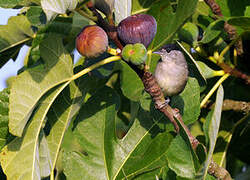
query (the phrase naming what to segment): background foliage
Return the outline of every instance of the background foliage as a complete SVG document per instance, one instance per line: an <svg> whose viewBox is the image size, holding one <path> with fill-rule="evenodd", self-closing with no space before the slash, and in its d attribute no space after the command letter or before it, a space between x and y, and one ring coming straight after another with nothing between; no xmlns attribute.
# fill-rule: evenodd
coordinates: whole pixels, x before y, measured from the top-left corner
<svg viewBox="0 0 250 180"><path fill-rule="evenodd" d="M187 85L181 94L171 98L171 106L180 110L185 124L189 126L191 133L204 145L194 151L191 146L186 133L182 128L179 134L175 133L173 126L166 117L155 109L151 98L144 90L144 86L135 71L119 58L113 62L99 67L98 62L113 55L106 53L95 59L80 58L77 63L73 64L76 36L85 25L93 24L94 17L84 4L87 1L31 0L26 1L0 0L0 6L4 8L22 8L18 15L9 19L8 24L0 26L0 64L1 68L11 57L14 61L23 44L30 46L23 67L11 82L9 87L0 92L0 160L2 169L0 179L66 179L214 179L208 172L209 164L212 158L219 165L227 169L234 179L250 179L249 168L249 132L249 114L250 88L244 81L229 74L220 66L222 62L245 73L249 73L249 52L250 4L247 0L238 1L228 0L216 1L220 6L224 17L216 17L204 1L174 0L116 0L113 6L111 0L103 0L114 12L116 24L131 14L144 13L154 16L157 22L157 33L147 52L153 52L168 43L177 42L184 52L189 66L189 77ZM225 21L234 26L243 44L243 55L237 56L231 42L224 28ZM244 108L225 109L224 99L230 99L232 103L239 101L245 103ZM149 53L147 64L153 74L159 56ZM110 46L115 47L114 43L110 42Z"/></svg>

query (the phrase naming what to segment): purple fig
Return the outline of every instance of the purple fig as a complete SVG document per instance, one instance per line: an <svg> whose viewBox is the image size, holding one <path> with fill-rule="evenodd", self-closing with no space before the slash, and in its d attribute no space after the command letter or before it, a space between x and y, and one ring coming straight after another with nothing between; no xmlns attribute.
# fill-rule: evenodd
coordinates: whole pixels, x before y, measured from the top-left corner
<svg viewBox="0 0 250 180"><path fill-rule="evenodd" d="M149 45L152 41L153 40L157 30L157 24L155 19L153 16L145 14L137 14L128 17L124 19L119 23L117 31L120 39L123 43L128 44L142 43L146 47L150 46Z"/></svg>
<svg viewBox="0 0 250 180"><path fill-rule="evenodd" d="M87 26L82 29L82 30L78 35L76 39L76 47L79 53L84 56L89 57L96 57L105 52L108 46L108 37L105 31L100 27L95 25L90 25L92 26Z"/></svg>

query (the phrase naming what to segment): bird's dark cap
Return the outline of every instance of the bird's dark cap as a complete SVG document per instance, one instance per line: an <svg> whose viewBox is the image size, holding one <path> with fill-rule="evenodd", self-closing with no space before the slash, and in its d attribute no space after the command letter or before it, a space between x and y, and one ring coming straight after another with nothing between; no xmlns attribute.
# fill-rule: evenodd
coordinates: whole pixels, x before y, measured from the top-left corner
<svg viewBox="0 0 250 180"><path fill-rule="evenodd" d="M179 50L180 52L180 48L175 44L167 44L163 46L160 50L165 49L168 53L173 50Z"/></svg>

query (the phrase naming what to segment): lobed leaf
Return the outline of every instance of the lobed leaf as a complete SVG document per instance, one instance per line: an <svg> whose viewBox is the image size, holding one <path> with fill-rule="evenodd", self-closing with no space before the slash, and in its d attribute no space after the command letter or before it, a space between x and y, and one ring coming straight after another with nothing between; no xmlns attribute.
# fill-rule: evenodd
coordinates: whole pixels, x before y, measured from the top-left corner
<svg viewBox="0 0 250 180"><path fill-rule="evenodd" d="M220 123L221 117L222 108L224 93L223 87L221 86L220 86L217 91L216 98L215 106L213 110L209 112L209 114L206 119L204 126L204 132L206 139L207 144L209 144L209 146L207 158L202 169L203 173L203 180L206 177L209 166L209 165L211 161L215 146L219 130Z"/></svg>
<svg viewBox="0 0 250 180"><path fill-rule="evenodd" d="M48 119L49 129L48 135L46 137L47 142L49 151L51 166L50 171L54 170L56 162L59 152L63 139L65 133L68 127L68 126L73 118L78 112L82 103L83 103L84 97L78 86L73 82L69 83L69 87L65 88L65 89L55 101L53 105L47 115Z"/></svg>
<svg viewBox="0 0 250 180"><path fill-rule="evenodd" d="M233 17L229 19L228 22L230 24L241 28L247 31L249 31L250 29L250 17Z"/></svg>
<svg viewBox="0 0 250 180"><path fill-rule="evenodd" d="M127 17L131 15L132 4L131 0L116 0L115 3L115 8L114 12L115 16L115 20L117 24L121 21Z"/></svg>
<svg viewBox="0 0 250 180"><path fill-rule="evenodd" d="M8 134L8 117L9 107L8 109L9 101L9 89L7 88L0 92L0 151L5 144L7 140Z"/></svg>
<svg viewBox="0 0 250 180"><path fill-rule="evenodd" d="M183 138L181 135L177 135L173 141L171 143L166 155L167 155L168 163L169 168L173 170L178 176L188 178L194 179L197 169L197 163L198 159L197 158L193 153L193 151L188 139Z"/></svg>
<svg viewBox="0 0 250 180"><path fill-rule="evenodd" d="M11 8L23 6L29 6L31 4L35 4L39 5L40 4L40 0L1 0L0 3L0 7L5 8Z"/></svg>
<svg viewBox="0 0 250 180"><path fill-rule="evenodd" d="M0 159L3 170L6 175L8 179L21 179L40 180L41 178L40 166L39 153L39 135L43 126L47 112L54 101L59 94L68 84L68 81L58 87L53 89L46 94L41 101L41 103L35 112L33 117L31 118L30 122L25 131L22 137L17 137L3 148L0 154Z"/></svg>
<svg viewBox="0 0 250 180"><path fill-rule="evenodd" d="M125 96L131 100L134 101L139 101L142 96L143 90L144 92L144 87L141 80L133 69L130 68L125 62L121 61L122 68L121 81L121 88L124 95Z"/></svg>
<svg viewBox="0 0 250 180"><path fill-rule="evenodd" d="M161 1L155 2L148 12L148 14L154 16L157 22L157 32L155 37L149 48L150 48L154 51L158 49L162 46L168 42L170 42L171 39L177 31L184 23L194 12L196 7L197 1L197 0L190 1L188 0L179 0L177 6L177 8L175 12L173 12L173 9L169 0L165 1Z"/></svg>
<svg viewBox="0 0 250 180"><path fill-rule="evenodd" d="M24 43L32 39L34 33L31 28L31 25L26 16L21 15L19 16L14 16L9 18L8 23L7 25L0 25L0 67L2 66L11 58L15 59L17 56L20 49Z"/></svg>
<svg viewBox="0 0 250 180"><path fill-rule="evenodd" d="M75 9L79 1L80 0L68 0L64 1L60 0L49 0L51 1L45 0L41 0L41 6L47 17L48 22L49 21L53 18L58 14L62 14L66 13L67 10L69 10L71 11Z"/></svg>
<svg viewBox="0 0 250 180"><path fill-rule="evenodd" d="M161 117L155 117L150 115L150 112L142 109L139 110L138 114L126 136L122 140L117 139L115 132L115 120L117 108L116 108L119 104L119 98L111 88L104 87L91 97L81 109L74 123L72 130L72 144L73 150L67 151L64 157L64 172L68 179L117 179L128 178L130 179L153 171L157 174L160 174L159 169L166 166L166 160L165 153L173 137L173 135L169 132L171 124Z"/></svg>
<svg viewBox="0 0 250 180"><path fill-rule="evenodd" d="M61 38L55 36L49 37L42 42L40 46L41 55L46 64L41 64L29 69L18 75L15 81L12 85L10 92L9 129L11 133L17 136L21 136L24 128L34 109L40 98L50 89L61 83L66 81L73 75L72 68L72 61L70 55L66 53L62 44Z"/></svg>
<svg viewBox="0 0 250 180"><path fill-rule="evenodd" d="M188 80L187 84L183 92L179 95L171 98L171 106L179 109L181 114L182 114L182 117L185 124L189 124L193 123L198 119L200 112L200 88L198 82L195 78L189 77Z"/></svg>
<svg viewBox="0 0 250 180"><path fill-rule="evenodd" d="M39 6L31 6L27 11L27 17L30 22L33 26L40 26L46 24L46 16L41 7Z"/></svg>
<svg viewBox="0 0 250 180"><path fill-rule="evenodd" d="M210 24L209 25L206 30L205 29L204 35L201 41L200 42L205 44L210 42L220 35L224 30L224 20L217 20L215 21Z"/></svg>

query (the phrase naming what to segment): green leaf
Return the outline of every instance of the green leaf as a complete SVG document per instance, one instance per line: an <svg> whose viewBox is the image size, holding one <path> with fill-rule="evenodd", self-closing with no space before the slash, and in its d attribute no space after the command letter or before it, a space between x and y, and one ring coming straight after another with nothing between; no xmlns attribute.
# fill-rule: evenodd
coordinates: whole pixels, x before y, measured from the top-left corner
<svg viewBox="0 0 250 180"><path fill-rule="evenodd" d="M21 15L19 16L14 16L9 18L8 23L7 25L0 25L0 67L2 66L11 58L15 59L18 54L19 49L21 48L23 44L31 39L32 39L34 33L33 32L31 28L31 24L30 23L25 16Z"/></svg>
<svg viewBox="0 0 250 180"><path fill-rule="evenodd" d="M72 140L73 150L67 151L64 157L64 172L68 179L121 179L125 176L129 178L136 177L136 175L146 174L154 170L158 170L162 167L166 166L166 160L165 153L173 137L173 135L168 131L172 125L168 122L167 127L166 124L165 119L158 117L152 117L149 112L142 109L138 112L138 115L130 129L124 138L120 140L116 137L115 130L115 124L116 108L119 103L119 98L112 89L105 87L92 96L81 109L74 123ZM77 144L73 139L77 138ZM159 123L159 120L163 120L164 122Z"/></svg>
<svg viewBox="0 0 250 180"><path fill-rule="evenodd" d="M213 22L206 28L206 29L204 33L204 35L201 41L200 42L205 44L210 42L220 35L223 30L224 32L224 20L217 20Z"/></svg>
<svg viewBox="0 0 250 180"><path fill-rule="evenodd" d="M131 0L116 0L115 3L115 12L114 10L115 17L115 21L117 24L121 21L127 17L131 15L132 4Z"/></svg>
<svg viewBox="0 0 250 180"><path fill-rule="evenodd" d="M202 72L203 73L205 78L208 79L213 77L222 75L222 71L216 71L212 69L203 62L201 61L196 61L196 62L200 68ZM221 72L221 73L218 73L220 72Z"/></svg>
<svg viewBox="0 0 250 180"><path fill-rule="evenodd" d="M17 136L21 136L24 128L32 112L40 98L50 89L61 83L66 81L73 75L72 68L72 60L69 54L65 52L62 42L61 38L55 36L49 37L42 42L40 46L41 55L46 64L41 64L29 69L18 75L15 82L13 82L10 92L10 96L9 127L11 133Z"/></svg>
<svg viewBox="0 0 250 180"><path fill-rule="evenodd" d="M39 135L44 123L46 115L50 107L56 98L59 94L68 84L68 82L63 84L58 87L53 89L45 95L41 101L41 103L35 112L33 117L31 119L29 124L24 133L23 137L17 137L3 148L0 155L0 159L3 170L6 175L9 179L21 179L40 180L41 178L40 170L39 165L39 148L38 150L39 142Z"/></svg>
<svg viewBox="0 0 250 180"><path fill-rule="evenodd" d="M121 81L121 88L124 95L125 96L131 100L134 101L139 101L142 96L142 95L144 88L144 87L141 80L133 69L130 68L125 62L121 61L122 68Z"/></svg>
<svg viewBox="0 0 250 180"><path fill-rule="evenodd" d="M184 90L180 95L172 97L171 100L171 107L175 107L179 109L181 114L182 114L182 117L185 124L189 124L193 123L198 119L200 112L200 88L198 82L195 78L189 77L188 80L187 84Z"/></svg>
<svg viewBox="0 0 250 180"><path fill-rule="evenodd" d="M9 103L9 88L8 90L7 88L0 92L0 151L5 144L7 140L8 134L8 117L9 107L8 109Z"/></svg>
<svg viewBox="0 0 250 180"><path fill-rule="evenodd" d="M47 20L50 21L52 17L53 18L58 14L63 14L67 12L67 10L71 11L75 9L79 0L66 1L54 0L46 1L48 0L41 0L41 6L47 17Z"/></svg>
<svg viewBox="0 0 250 180"><path fill-rule="evenodd" d="M158 49L162 46L168 42L170 42L171 39L177 31L184 23L194 12L196 7L197 1L197 0L190 1L188 0L179 0L178 2L176 11L174 13L172 7L169 0L162 2L164 1L155 2L148 12L148 14L154 16L157 22L157 32L155 37L153 41L150 46L150 48L154 51Z"/></svg>
<svg viewBox="0 0 250 180"><path fill-rule="evenodd" d="M51 160L50 153L47 141L46 140L43 130L41 130L39 139L40 140L39 147L39 164L41 177L46 177L50 175L51 171L52 167L51 169L52 164ZM44 122L43 124L45 124Z"/></svg>
<svg viewBox="0 0 250 180"><path fill-rule="evenodd" d="M45 14L40 6L31 6L27 11L27 17L31 24L35 26L40 26L46 24L46 16Z"/></svg>
<svg viewBox="0 0 250 180"><path fill-rule="evenodd" d="M244 11L244 16L250 17L250 6L247 6L245 12Z"/></svg>
<svg viewBox="0 0 250 180"><path fill-rule="evenodd" d="M94 2L95 7L102 12L107 16L113 15L112 14L114 10L114 8L115 0L93 0Z"/></svg>
<svg viewBox="0 0 250 180"><path fill-rule="evenodd" d="M249 31L250 29L250 17L233 17L229 19L228 22L230 24L234 26L240 27L241 28L247 31Z"/></svg>
<svg viewBox="0 0 250 180"><path fill-rule="evenodd" d="M150 9L150 5L151 7L156 0L142 0L144 1L138 0L132 0L132 14L136 14L145 12L149 10Z"/></svg>
<svg viewBox="0 0 250 180"><path fill-rule="evenodd" d="M55 101L48 114L47 114L49 126L51 127L49 131L49 133L46 138L48 146L50 153L51 170L54 170L56 162L62 142L65 133L68 127L68 126L73 118L78 112L82 103L83 103L84 97L79 89L79 87L73 82L72 81L69 85L60 95Z"/></svg>
<svg viewBox="0 0 250 180"><path fill-rule="evenodd" d="M219 166L223 167L225 165L226 161L226 154L228 149L229 143L230 143L232 138L232 134L231 129L232 131L232 126L231 126L227 124L228 126L227 128L219 131L217 141L215 150L213 155L213 159ZM223 120L222 123L224 122Z"/></svg>
<svg viewBox="0 0 250 180"><path fill-rule="evenodd" d="M108 177L109 175L107 167L111 160L111 156L113 152L111 142L115 141L114 140L115 134L115 118L118 104L119 106L119 97L109 88L105 87L99 91L99 93L90 98L87 102L81 109L75 121L74 126L75 130L74 132L75 136L79 138L80 145L84 147L84 154L79 154L74 152L70 152L64 159L65 163L64 172L68 179L81 179L83 176L86 179L103 179L106 172ZM72 171L79 170L81 167L81 171L78 173L72 173ZM85 153L88 156L84 156Z"/></svg>
<svg viewBox="0 0 250 180"><path fill-rule="evenodd" d="M1 0L0 3L0 7L5 8L12 8L20 6L29 6L29 5L34 3L35 4L39 5L40 4L40 0Z"/></svg>
<svg viewBox="0 0 250 180"><path fill-rule="evenodd" d="M190 66L192 67L188 68L194 71L193 73L195 73L198 69L198 73L197 73L199 77L195 76L200 79L201 79L202 83L206 83L206 79L204 74L203 73L202 69L200 67L197 63L197 62L189 52L180 42L176 41L177 43L189 58L188 60L187 58L187 62L189 66ZM193 67L194 65L195 69Z"/></svg>
<svg viewBox="0 0 250 180"><path fill-rule="evenodd" d="M191 45L195 43L197 41L199 33L198 27L194 24L190 22L188 22L184 24L182 28L178 31L178 35L181 41L183 41Z"/></svg>
<svg viewBox="0 0 250 180"><path fill-rule="evenodd" d="M250 5L249 4L249 0L241 0L240 2L235 0L226 0L220 1L222 0L216 0L216 1L220 7L220 8L222 12L223 16L227 17L234 16L243 16L244 14L244 10L245 12L246 6Z"/></svg>
<svg viewBox="0 0 250 180"><path fill-rule="evenodd" d="M209 112L209 114L207 118L206 119L204 126L204 133L206 138L206 142L209 143L209 147L208 154L207 158L202 169L203 169L203 180L206 177L209 166L209 165L211 161L215 146L219 130L223 102L224 93L223 88L220 84L220 86L217 91L215 106L213 110Z"/></svg>
<svg viewBox="0 0 250 180"><path fill-rule="evenodd" d="M178 176L188 178L194 179L194 178L196 174L197 168L196 161L197 163L197 158L198 157L194 156L192 148L189 142L188 138L186 138L184 139L181 135L177 135L173 141L172 141L168 150L167 153L168 164L169 168L173 170Z"/></svg>

